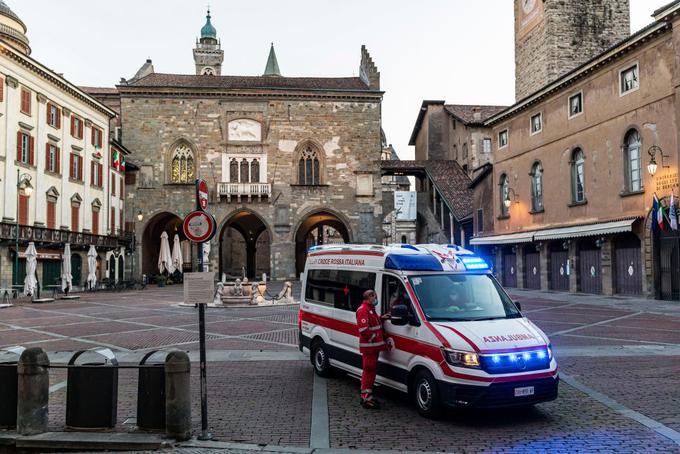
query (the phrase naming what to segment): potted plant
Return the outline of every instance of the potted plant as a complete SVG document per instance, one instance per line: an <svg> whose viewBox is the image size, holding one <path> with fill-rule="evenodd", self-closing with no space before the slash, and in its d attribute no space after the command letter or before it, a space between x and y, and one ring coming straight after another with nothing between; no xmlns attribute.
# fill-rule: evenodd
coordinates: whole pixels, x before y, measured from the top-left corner
<svg viewBox="0 0 680 454"><path fill-rule="evenodd" d="M158 287L165 287L167 279L165 275L159 275L156 280L158 285Z"/></svg>

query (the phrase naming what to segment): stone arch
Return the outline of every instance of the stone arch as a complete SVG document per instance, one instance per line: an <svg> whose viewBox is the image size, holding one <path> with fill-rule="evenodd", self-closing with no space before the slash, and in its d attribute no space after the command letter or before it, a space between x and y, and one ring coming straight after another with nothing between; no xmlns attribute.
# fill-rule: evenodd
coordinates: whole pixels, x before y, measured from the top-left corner
<svg viewBox="0 0 680 454"><path fill-rule="evenodd" d="M167 150L165 165L166 183L171 184L193 184L196 176L196 170L198 167L198 154L196 146L186 138L183 137L176 140Z"/></svg>
<svg viewBox="0 0 680 454"><path fill-rule="evenodd" d="M325 163L326 164L324 149L320 143L313 139L308 138L299 142L295 149L293 164L293 173L294 179L293 184L308 185L323 185L326 181Z"/></svg>
<svg viewBox="0 0 680 454"><path fill-rule="evenodd" d="M650 209L644 219L643 234L641 240L644 250L643 263L649 263L652 265L645 268L645 272L643 284L643 290L646 283L646 292L647 296L658 299L678 300L675 296L678 294L678 282L674 279L671 280L673 297L669 298L663 296L668 290L666 286L668 282L662 283L663 275L662 277L663 270L661 264L661 248L667 245L661 245L661 237L666 236L668 232L661 232L657 230L655 235L652 230L652 223L657 221L652 217L653 211ZM670 196L666 196L658 200L668 208L670 204ZM678 244L677 247L680 247L680 239L677 239ZM671 236L678 236L671 232ZM678 264L673 263L676 268Z"/></svg>
<svg viewBox="0 0 680 454"><path fill-rule="evenodd" d="M271 276L271 243L273 238L271 228L262 215L253 210L245 208L241 208L232 211L223 218L219 225L219 267L220 275L224 273L233 278L240 277L244 274L250 279L259 278L265 273Z"/></svg>
<svg viewBox="0 0 680 454"><path fill-rule="evenodd" d="M182 227L182 218L174 213L160 210L148 218L142 229L141 253L141 267L142 273L149 275L159 274L157 265L160 248L160 237L163 231L167 231L172 246L172 241L176 232L179 236L181 241L186 241ZM185 261L190 257L184 257Z"/></svg>
<svg viewBox="0 0 680 454"><path fill-rule="evenodd" d="M345 216L330 209L324 208L316 208L308 211L301 217L293 231L294 233L296 268L296 275L298 276L303 272L308 250L310 246L314 245L338 243L352 243L352 233L349 221ZM333 234L330 243L327 235L331 229L339 235Z"/></svg>

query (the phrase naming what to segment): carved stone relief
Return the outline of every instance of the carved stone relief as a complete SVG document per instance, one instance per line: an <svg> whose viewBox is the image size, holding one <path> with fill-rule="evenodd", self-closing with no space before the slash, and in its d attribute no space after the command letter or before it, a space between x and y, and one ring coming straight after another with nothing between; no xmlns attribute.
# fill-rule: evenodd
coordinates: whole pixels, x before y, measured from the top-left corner
<svg viewBox="0 0 680 454"><path fill-rule="evenodd" d="M249 119L239 119L228 122L228 141L261 141L261 125L256 121Z"/></svg>

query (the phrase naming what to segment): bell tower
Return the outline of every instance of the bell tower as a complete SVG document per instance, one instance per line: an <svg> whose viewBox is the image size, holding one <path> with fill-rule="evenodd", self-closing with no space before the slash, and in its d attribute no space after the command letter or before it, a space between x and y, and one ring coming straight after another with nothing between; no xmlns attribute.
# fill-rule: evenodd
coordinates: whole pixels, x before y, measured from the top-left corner
<svg viewBox="0 0 680 454"><path fill-rule="evenodd" d="M206 16L206 23L201 30L201 37L197 40L196 47L193 52L197 75L221 75L221 69L224 58L224 52L221 48L220 42L217 38L217 33L215 28L211 23L211 15L209 9Z"/></svg>
<svg viewBox="0 0 680 454"><path fill-rule="evenodd" d="M520 100L598 55L630 35L630 9L629 0L581 0L575 1L553 0L515 0L515 34L516 100Z"/></svg>

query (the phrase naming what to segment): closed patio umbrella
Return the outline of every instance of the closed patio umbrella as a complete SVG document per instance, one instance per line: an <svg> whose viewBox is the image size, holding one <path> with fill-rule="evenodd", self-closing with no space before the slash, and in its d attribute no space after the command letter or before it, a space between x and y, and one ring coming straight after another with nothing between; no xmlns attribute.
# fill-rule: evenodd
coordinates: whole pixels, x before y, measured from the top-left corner
<svg viewBox="0 0 680 454"><path fill-rule="evenodd" d="M180 235L176 234L174 236L172 254L172 263L175 268L181 272L182 271L183 261L181 246L179 236Z"/></svg>
<svg viewBox="0 0 680 454"><path fill-rule="evenodd" d="M70 244L66 242L62 259L61 278L61 287L63 292L67 293L71 290L72 286L71 254Z"/></svg>
<svg viewBox="0 0 680 454"><path fill-rule="evenodd" d="M166 269L169 274L173 273L175 269L172 262L172 255L169 244L168 235L165 231L161 234L161 239L159 255L158 263L159 273L163 273Z"/></svg>
<svg viewBox="0 0 680 454"><path fill-rule="evenodd" d="M37 252L34 243L30 242L25 253L26 257L26 275L24 285L24 293L28 296L32 296L37 289L37 280L36 276L37 262Z"/></svg>
<svg viewBox="0 0 680 454"><path fill-rule="evenodd" d="M88 274L87 279L88 287L91 289L95 287L97 282L96 271L96 264L97 252L95 246L91 245L87 255L88 265Z"/></svg>

